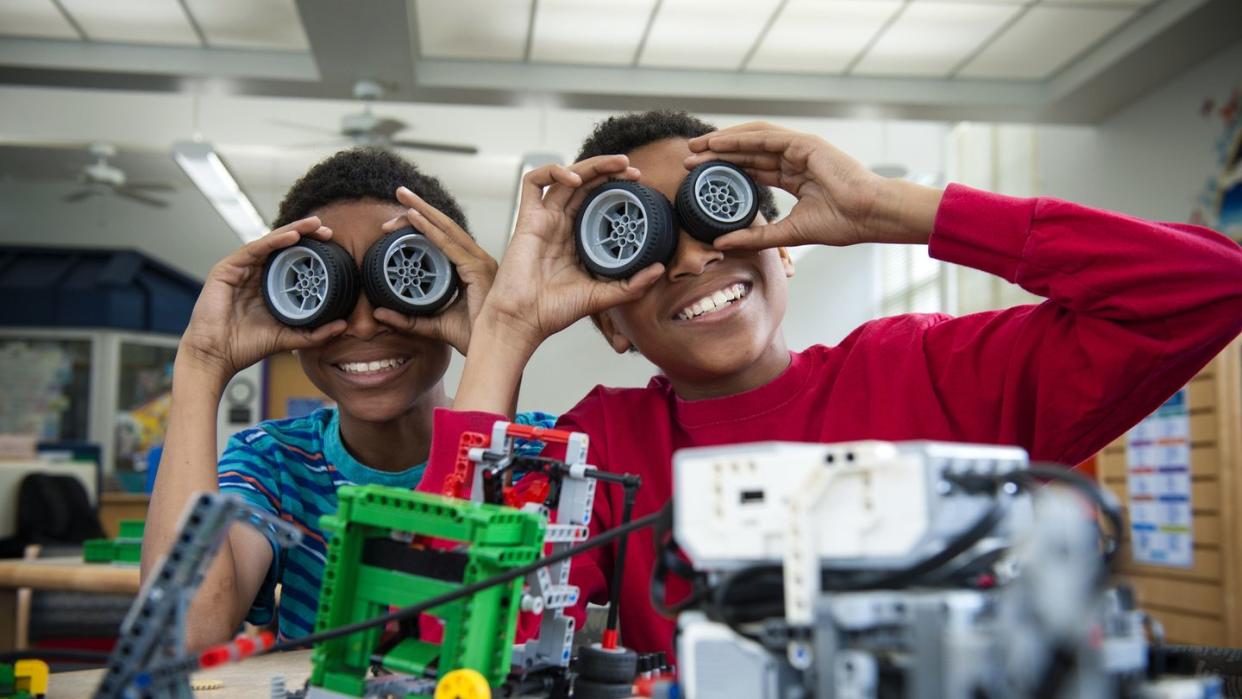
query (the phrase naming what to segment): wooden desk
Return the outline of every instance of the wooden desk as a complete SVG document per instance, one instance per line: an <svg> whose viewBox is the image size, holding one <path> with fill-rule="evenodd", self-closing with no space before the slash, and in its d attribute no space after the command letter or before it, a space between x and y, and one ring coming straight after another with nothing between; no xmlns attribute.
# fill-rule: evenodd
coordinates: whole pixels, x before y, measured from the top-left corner
<svg viewBox="0 0 1242 699"><path fill-rule="evenodd" d="M270 699L270 677L279 674L284 676L287 690L301 689L311 672L310 650L300 650L252 658L241 662L218 667L196 674L193 678L203 680L218 680L224 684L219 689L194 692L195 696L204 699ZM89 670L75 672L52 674L49 681L49 699L74 699L91 696L102 676L102 670Z"/></svg>
<svg viewBox="0 0 1242 699"><path fill-rule="evenodd" d="M131 567L105 564L85 564L79 556L31 560L13 559L0 559L0 650L12 649L16 628L16 601L18 588L31 588L37 590L62 590L99 593L136 594L140 588L138 566Z"/></svg>
<svg viewBox="0 0 1242 699"><path fill-rule="evenodd" d="M99 498L99 519L107 537L115 538L119 535L120 521L125 520L146 520L150 496L146 494L113 492L106 491Z"/></svg>

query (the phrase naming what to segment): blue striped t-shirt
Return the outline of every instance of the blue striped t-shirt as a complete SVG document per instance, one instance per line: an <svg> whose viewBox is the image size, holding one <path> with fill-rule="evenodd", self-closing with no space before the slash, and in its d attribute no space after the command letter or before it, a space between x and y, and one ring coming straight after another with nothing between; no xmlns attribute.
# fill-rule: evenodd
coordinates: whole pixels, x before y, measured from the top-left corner
<svg viewBox="0 0 1242 699"><path fill-rule="evenodd" d="M319 516L337 511L336 489L343 485L375 484L414 489L422 478L425 462L395 473L373 469L359 463L345 448L340 437L338 412L326 407L305 417L267 421L232 436L218 464L219 488L296 525L303 533L303 545L285 551L273 541L273 562L246 618L253 624L269 624L275 611L275 587L278 582L282 585L278 614L281 638L298 638L313 631L325 560L326 538L319 525ZM519 413L514 422L552 428L556 417L542 412Z"/></svg>

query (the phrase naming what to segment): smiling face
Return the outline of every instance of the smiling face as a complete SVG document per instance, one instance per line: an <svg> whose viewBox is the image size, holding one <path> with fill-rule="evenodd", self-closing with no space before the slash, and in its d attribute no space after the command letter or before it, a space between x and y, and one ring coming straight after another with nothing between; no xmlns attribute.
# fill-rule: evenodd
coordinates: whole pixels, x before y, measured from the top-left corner
<svg viewBox="0 0 1242 699"><path fill-rule="evenodd" d="M372 306L364 293L359 295L356 306L348 317L346 331L321 346L303 350L298 353L303 370L314 385L338 403L342 412L369 422L386 422L400 417L441 381L450 360L450 348L446 343L431 339L400 334L375 320ZM364 199L334 203L313 211L333 233L331 240L349 252L360 266L368 248L382 237L381 227L387 221L404 213L405 209L397 204Z"/></svg>
<svg viewBox="0 0 1242 699"><path fill-rule="evenodd" d="M793 265L783 249L721 252L679 230L678 246L664 276L636 301L608 310L595 320L618 353L634 347L663 370L683 396L718 393L720 388L727 393L754 387L774 377L789 362L780 327L787 304L787 277L793 275ZM690 153L685 139L664 139L629 152L630 163L641 171L640 183L656 189L672 200L687 171L681 163ZM764 222L760 215L755 224Z"/></svg>

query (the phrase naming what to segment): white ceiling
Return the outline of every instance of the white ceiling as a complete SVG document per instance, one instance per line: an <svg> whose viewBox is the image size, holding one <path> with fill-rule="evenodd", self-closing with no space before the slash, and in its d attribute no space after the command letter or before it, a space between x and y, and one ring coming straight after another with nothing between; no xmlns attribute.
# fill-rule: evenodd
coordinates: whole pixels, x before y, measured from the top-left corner
<svg viewBox="0 0 1242 699"><path fill-rule="evenodd" d="M205 48L245 48L284 51L306 51L309 46L293 0L0 0L0 36L53 39L88 42L200 47Z"/></svg>
<svg viewBox="0 0 1242 699"><path fill-rule="evenodd" d="M580 65L605 65L760 73L766 72L897 77L990 78L1030 81L1047 79L1150 7L1154 0L631 0L416 0L420 52L423 57Z"/></svg>

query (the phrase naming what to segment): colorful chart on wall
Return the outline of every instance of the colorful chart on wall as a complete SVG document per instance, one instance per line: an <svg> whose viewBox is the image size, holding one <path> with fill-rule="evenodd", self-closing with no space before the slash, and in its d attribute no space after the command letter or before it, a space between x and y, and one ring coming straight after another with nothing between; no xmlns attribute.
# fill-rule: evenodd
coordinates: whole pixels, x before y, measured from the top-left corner
<svg viewBox="0 0 1242 699"><path fill-rule="evenodd" d="M1190 461L1190 430L1186 388L1182 388L1151 415L1140 422L1127 433L1126 450L1132 557L1135 563L1190 568L1193 564L1193 540Z"/></svg>
<svg viewBox="0 0 1242 699"><path fill-rule="evenodd" d="M1204 118L1220 119L1224 128L1216 144L1216 171L1211 173L1198 199L1197 206L1191 217L1191 222L1211 227L1242 242L1242 86L1235 87L1227 99L1219 100L1210 97L1204 100L1200 110Z"/></svg>

